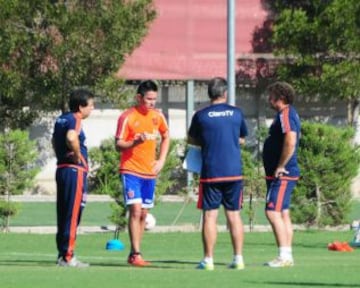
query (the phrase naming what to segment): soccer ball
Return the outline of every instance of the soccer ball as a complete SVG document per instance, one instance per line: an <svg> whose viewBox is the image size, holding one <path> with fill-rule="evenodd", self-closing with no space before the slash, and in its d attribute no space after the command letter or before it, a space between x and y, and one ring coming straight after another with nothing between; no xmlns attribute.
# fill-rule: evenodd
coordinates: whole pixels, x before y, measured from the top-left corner
<svg viewBox="0 0 360 288"><path fill-rule="evenodd" d="M148 213L147 214L145 221L145 229L147 230L151 230L155 227L156 223L156 219L152 214Z"/></svg>

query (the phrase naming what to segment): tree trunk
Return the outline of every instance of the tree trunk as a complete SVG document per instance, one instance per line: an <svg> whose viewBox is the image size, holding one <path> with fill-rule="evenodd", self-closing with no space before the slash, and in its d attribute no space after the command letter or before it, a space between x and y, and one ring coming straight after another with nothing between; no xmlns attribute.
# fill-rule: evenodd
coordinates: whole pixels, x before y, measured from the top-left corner
<svg viewBox="0 0 360 288"><path fill-rule="evenodd" d="M360 99L358 98L354 100L353 103L352 112L353 110L353 120L354 122L358 122L359 113L360 107Z"/></svg>
<svg viewBox="0 0 360 288"><path fill-rule="evenodd" d="M316 185L316 191L315 189L316 195L316 199L317 211L315 221L315 225L318 226L320 222L320 220L322 213L322 209L321 196L320 187L317 183Z"/></svg>
<svg viewBox="0 0 360 288"><path fill-rule="evenodd" d="M8 208L9 210L11 198L11 192L12 172L12 168L13 160L15 156L14 149L14 144L10 143L8 147L9 163L8 172L9 172L6 178L7 187L6 188L6 193ZM5 229L6 232L9 232L10 218L10 213L8 212L6 216Z"/></svg>
<svg viewBox="0 0 360 288"><path fill-rule="evenodd" d="M353 127L356 127L358 121L360 105L360 99L358 98L353 98L349 100L347 104L347 116L348 124Z"/></svg>

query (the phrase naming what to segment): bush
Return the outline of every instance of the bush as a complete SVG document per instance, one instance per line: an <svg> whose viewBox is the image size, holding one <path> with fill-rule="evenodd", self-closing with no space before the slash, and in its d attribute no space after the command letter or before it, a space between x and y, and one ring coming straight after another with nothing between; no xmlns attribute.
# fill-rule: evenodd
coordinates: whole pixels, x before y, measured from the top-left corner
<svg viewBox="0 0 360 288"><path fill-rule="evenodd" d="M264 171L261 160L257 159L257 154L251 151L250 147L245 146L242 150L243 171L244 179L243 183L244 185L244 192L243 197L249 201L248 207L244 202L244 212L248 217L251 230L256 223L255 215L259 204L264 202L257 201L265 198L266 188L264 177ZM262 205L261 209L264 209L263 204Z"/></svg>
<svg viewBox="0 0 360 288"><path fill-rule="evenodd" d="M354 130L348 127L337 128L329 125L304 122L302 125L298 158L302 176L295 189L292 198L292 217L295 223L305 223L309 225L339 225L347 222L351 204L352 197L350 189L351 180L357 175L360 160L359 148L352 145Z"/></svg>
<svg viewBox="0 0 360 288"><path fill-rule="evenodd" d="M119 168L119 153L115 150L115 146L114 138L110 138L102 141L99 147L95 147L90 149L89 154L90 163L89 184L89 190L93 194L102 194L109 195L115 199L118 195L119 191L121 191L122 187L118 172Z"/></svg>
<svg viewBox="0 0 360 288"><path fill-rule="evenodd" d="M19 211L19 204L17 203L10 202L8 201L0 200L0 208L1 228L7 230L8 230L10 225L10 218L16 215Z"/></svg>
<svg viewBox="0 0 360 288"><path fill-rule="evenodd" d="M116 202L112 205L112 214L109 219L118 226L119 229L124 228L126 224L126 209L123 198L122 189L122 185L120 180L118 171L120 155L115 149L114 144L114 138L103 140L99 148L92 148L89 152L89 156L91 167L89 177L89 189L95 194L106 194L111 196ZM170 192L174 189L178 188L178 180L181 175L181 160L178 155L178 146L181 145L181 141L177 140L171 140L169 152L164 166L157 179L156 190L156 197L158 198L162 195Z"/></svg>
<svg viewBox="0 0 360 288"><path fill-rule="evenodd" d="M179 154L179 152L185 144L184 140L171 139L169 150L165 164L163 168L158 176L156 187L156 195L157 199L161 196L165 194L182 194L185 184L185 172L182 168L182 159Z"/></svg>
<svg viewBox="0 0 360 288"><path fill-rule="evenodd" d="M0 218L3 218L5 224L5 228L8 229L9 223L9 219L16 214L17 210L14 205L10 203L12 195L16 195L23 194L25 190L33 187L33 182L35 177L39 170L34 164L38 154L36 147L35 142L30 140L28 132L17 130L10 130L0 134L0 195L3 199L0 209Z"/></svg>
<svg viewBox="0 0 360 288"><path fill-rule="evenodd" d="M33 187L33 182L36 175L39 171L39 168L34 165L36 159L38 154L35 142L30 140L28 132L19 130L11 130L0 135L0 195L18 195L23 193L27 189Z"/></svg>
<svg viewBox="0 0 360 288"><path fill-rule="evenodd" d="M105 194L111 196L115 202L111 204L112 213L109 217L110 221L117 225L117 229L121 229L125 228L127 222L126 219L126 209L122 194L122 184L119 177L119 153L115 150L115 146L114 138L110 138L102 141L99 147L92 148L89 152L90 166L91 167L89 175L89 191L94 194Z"/></svg>

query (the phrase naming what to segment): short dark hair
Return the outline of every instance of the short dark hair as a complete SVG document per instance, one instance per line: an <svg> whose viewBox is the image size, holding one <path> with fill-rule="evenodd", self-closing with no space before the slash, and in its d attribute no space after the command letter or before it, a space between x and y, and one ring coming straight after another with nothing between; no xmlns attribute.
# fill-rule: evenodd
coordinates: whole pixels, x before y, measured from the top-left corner
<svg viewBox="0 0 360 288"><path fill-rule="evenodd" d="M138 87L137 90L137 94L141 94L139 95L144 96L148 91L152 91L156 92L158 91L158 87L156 83L152 80L146 80L142 82L141 82Z"/></svg>
<svg viewBox="0 0 360 288"><path fill-rule="evenodd" d="M88 100L94 98L94 94L91 92L85 89L75 89L77 90L73 90L70 94L68 105L71 112L78 112L80 106L85 107L88 105Z"/></svg>
<svg viewBox="0 0 360 288"><path fill-rule="evenodd" d="M208 85L208 95L211 100L214 100L218 98L222 97L227 90L227 82L224 78L218 77L214 77L216 78L211 79Z"/></svg>
<svg viewBox="0 0 360 288"><path fill-rule="evenodd" d="M287 104L291 104L294 102L295 96L295 91L293 87L288 83L286 82L278 81L269 85L267 88L268 93L272 96L275 101L281 99Z"/></svg>

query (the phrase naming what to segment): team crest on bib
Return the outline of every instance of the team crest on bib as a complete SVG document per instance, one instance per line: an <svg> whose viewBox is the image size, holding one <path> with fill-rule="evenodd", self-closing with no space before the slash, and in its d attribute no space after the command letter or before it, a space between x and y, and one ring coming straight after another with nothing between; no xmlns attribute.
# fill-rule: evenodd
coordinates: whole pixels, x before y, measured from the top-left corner
<svg viewBox="0 0 360 288"><path fill-rule="evenodd" d="M156 125L157 127L158 123L158 119L156 118L154 118L152 119L153 125Z"/></svg>
<svg viewBox="0 0 360 288"><path fill-rule="evenodd" d="M128 198L134 198L135 194L133 190L128 190L127 192Z"/></svg>

